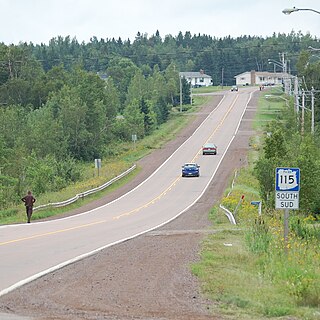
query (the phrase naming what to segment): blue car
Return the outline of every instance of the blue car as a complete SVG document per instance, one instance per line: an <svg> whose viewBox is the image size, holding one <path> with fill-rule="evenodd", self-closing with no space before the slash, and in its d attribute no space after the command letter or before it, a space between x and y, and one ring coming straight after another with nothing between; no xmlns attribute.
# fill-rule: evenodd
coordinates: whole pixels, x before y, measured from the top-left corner
<svg viewBox="0 0 320 320"><path fill-rule="evenodd" d="M182 177L199 177L200 175L200 166L198 164L194 163L187 163L182 166Z"/></svg>

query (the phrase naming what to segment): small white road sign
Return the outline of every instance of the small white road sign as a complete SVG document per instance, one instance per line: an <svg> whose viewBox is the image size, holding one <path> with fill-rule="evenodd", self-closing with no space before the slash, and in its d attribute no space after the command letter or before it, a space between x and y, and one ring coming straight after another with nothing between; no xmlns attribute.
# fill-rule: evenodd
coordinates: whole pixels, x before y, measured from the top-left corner
<svg viewBox="0 0 320 320"><path fill-rule="evenodd" d="M277 191L276 194L276 209L299 209L299 192L281 192Z"/></svg>

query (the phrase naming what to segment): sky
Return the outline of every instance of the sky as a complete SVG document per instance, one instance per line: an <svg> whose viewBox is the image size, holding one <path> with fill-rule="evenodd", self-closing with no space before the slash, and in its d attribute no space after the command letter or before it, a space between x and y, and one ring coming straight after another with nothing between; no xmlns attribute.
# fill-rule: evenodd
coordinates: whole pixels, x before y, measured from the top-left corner
<svg viewBox="0 0 320 320"><path fill-rule="evenodd" d="M152 36L158 30L163 39L167 35L177 36L180 31L184 34L188 31L193 35L203 34L218 38L229 36L233 38L246 35L267 37L273 34L296 32L309 33L320 40L320 14L308 10L295 12L290 15L284 15L281 11L285 8L313 9L320 12L320 0L173 0L0 0L1 17L0 22L0 42L7 45L22 42L37 44L48 44L51 39L59 36L75 38L80 42L88 43L92 37L99 39L111 39L134 40L138 32Z"/></svg>

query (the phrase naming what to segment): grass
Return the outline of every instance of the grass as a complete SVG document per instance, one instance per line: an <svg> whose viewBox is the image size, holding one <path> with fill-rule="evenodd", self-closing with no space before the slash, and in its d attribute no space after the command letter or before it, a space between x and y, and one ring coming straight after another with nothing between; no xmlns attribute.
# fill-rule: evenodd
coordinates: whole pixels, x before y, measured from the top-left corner
<svg viewBox="0 0 320 320"><path fill-rule="evenodd" d="M265 213L259 219L257 207L250 205L251 198L257 200L257 192L253 187L256 183L251 171L247 168L242 170L237 177L235 186L229 197L224 197L221 202L233 212L242 193L246 196L236 216L238 226L232 226L220 208L214 206L209 215L214 227L217 232L208 236L202 244L201 257L200 261L192 265L191 270L200 280L203 294L212 301L211 310L212 314L219 314L229 319L285 319L282 317L290 317L286 319L319 319L320 295L320 252L318 238L320 232L319 228L310 228L308 221L299 223L299 231L304 237L303 239L294 232L298 218L291 217L290 224L290 238L287 253L284 249L282 212L276 211L269 215ZM306 232L310 236L305 236Z"/></svg>
<svg viewBox="0 0 320 320"><path fill-rule="evenodd" d="M288 98L283 97L283 93L279 92L279 88L273 88L270 90L268 92L260 97L259 102L259 111L256 116L253 126L254 129L259 131L265 126L267 122L274 120L279 119L280 114L286 107L286 99Z"/></svg>
<svg viewBox="0 0 320 320"><path fill-rule="evenodd" d="M222 90L226 90L232 88L229 86L230 87L226 87L226 86L222 88L221 86L207 86L209 87L205 87L193 88L192 91L193 94L202 93L208 93L217 92Z"/></svg>
<svg viewBox="0 0 320 320"><path fill-rule="evenodd" d="M253 200L259 200L258 183L254 176L252 166L259 153L260 138L254 137L250 143L252 148L249 157L249 166L240 170L236 177L234 188L226 190L221 203L233 212L237 206L241 195L245 195L244 200L236 214L237 226L232 226L221 209L217 206L211 209L209 216L214 228L217 232L208 236L202 244L201 257L200 262L191 265L192 272L200 279L203 294L212 301L211 308L212 314L219 314L226 319L249 320L262 319L300 319L311 320L320 319L320 250L319 246L320 230L311 217L298 216L291 213L289 240L286 250L283 238L283 212L277 209L272 212L262 212L262 216L258 217L258 208L249 204ZM268 101L267 109L271 119L277 118L279 108L284 107L277 99L273 102ZM263 130L262 118L259 112L265 112L266 106L265 97L260 97L259 108L255 124L259 129Z"/></svg>
<svg viewBox="0 0 320 320"><path fill-rule="evenodd" d="M290 303L284 296L280 286L276 291L271 281L267 279L262 278L257 269L257 261L249 254L243 241L243 231L229 231L224 225L224 229L219 233L209 236L203 245L200 264L193 268L193 272L203 281L202 289L206 294L208 298L214 301L211 311L233 319L260 319L271 316L282 316L288 314L290 310Z"/></svg>

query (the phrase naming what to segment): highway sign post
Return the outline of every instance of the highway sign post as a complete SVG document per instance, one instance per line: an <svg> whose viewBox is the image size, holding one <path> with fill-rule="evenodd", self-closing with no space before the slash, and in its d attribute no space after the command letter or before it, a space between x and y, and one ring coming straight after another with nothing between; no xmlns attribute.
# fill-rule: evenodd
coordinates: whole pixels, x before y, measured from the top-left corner
<svg viewBox="0 0 320 320"><path fill-rule="evenodd" d="M134 150L136 148L137 134L132 134L132 139L134 146Z"/></svg>
<svg viewBox="0 0 320 320"><path fill-rule="evenodd" d="M284 209L284 231L285 251L287 251L288 233L289 209L299 209L299 201L300 179L300 168L294 168L283 167L279 168L276 168L275 185L275 190L276 194L275 199L275 209Z"/></svg>
<svg viewBox="0 0 320 320"><path fill-rule="evenodd" d="M250 204L256 206L258 206L258 212L259 216L261 216L262 210L262 202L260 201L251 201Z"/></svg>
<svg viewBox="0 0 320 320"><path fill-rule="evenodd" d="M98 172L98 176L99 176L101 165L101 159L95 159L95 168L96 168Z"/></svg>

